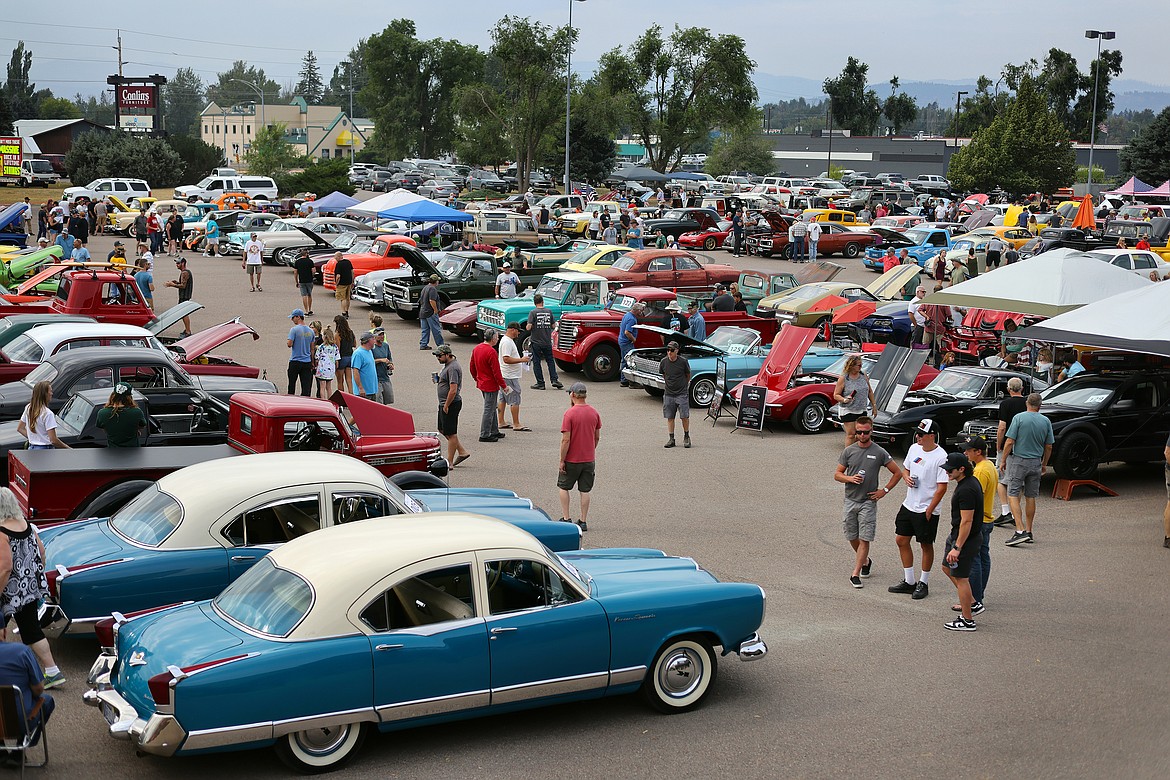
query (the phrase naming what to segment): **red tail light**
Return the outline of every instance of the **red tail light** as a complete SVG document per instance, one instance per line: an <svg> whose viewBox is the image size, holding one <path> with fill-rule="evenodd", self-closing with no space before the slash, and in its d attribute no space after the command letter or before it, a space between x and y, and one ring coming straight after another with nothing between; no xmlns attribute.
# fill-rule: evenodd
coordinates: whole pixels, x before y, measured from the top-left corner
<svg viewBox="0 0 1170 780"><path fill-rule="evenodd" d="M148 687L151 695L158 707L168 707L173 706L172 691L179 681L195 673L246 658L254 654L240 654L181 668L169 665L165 671L148 679Z"/></svg>
<svg viewBox="0 0 1170 780"><path fill-rule="evenodd" d="M46 578L49 595L55 600L59 600L59 596L57 588L57 583L60 573L58 570L54 569L46 572Z"/></svg>
<svg viewBox="0 0 1170 780"><path fill-rule="evenodd" d="M101 647L114 647L117 634L117 626L130 620L150 614L192 603L191 601L186 601L124 613L115 612L113 616L95 622L95 633Z"/></svg>

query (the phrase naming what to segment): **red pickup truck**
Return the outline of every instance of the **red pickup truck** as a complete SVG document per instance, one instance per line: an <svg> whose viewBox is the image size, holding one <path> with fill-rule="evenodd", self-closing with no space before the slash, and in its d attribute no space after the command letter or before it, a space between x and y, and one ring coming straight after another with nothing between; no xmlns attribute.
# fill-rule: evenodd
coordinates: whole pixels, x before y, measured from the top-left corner
<svg viewBox="0 0 1170 780"><path fill-rule="evenodd" d="M553 347L554 359L563 371L582 370L591 381L612 381L620 377L618 337L621 318L637 303L645 304L650 313L639 323L660 325L667 321L665 307L677 298L673 291L656 287L633 286L621 288L606 308L599 311L566 313L561 317ZM753 316L741 311L725 312L702 311L707 333L723 325L735 325L760 331L764 342L769 342L776 336L777 324L775 320ZM636 348L662 346L661 338L651 332L639 329L635 343ZM679 314L685 319L685 312Z"/></svg>
<svg viewBox="0 0 1170 780"><path fill-rule="evenodd" d="M338 391L330 400L261 393L238 393L230 397L227 444L116 449L38 450L10 450L8 466L9 484L27 516L42 526L77 518L110 515L154 481L180 468L212 459L260 452L329 450L360 458L388 476L410 471L430 471L436 477L447 473L436 435L416 433L411 413ZM437 486L432 475L421 474L419 484L404 485L404 489Z"/></svg>
<svg viewBox="0 0 1170 780"><path fill-rule="evenodd" d="M365 251L343 255L352 263L354 279L370 272L398 268L407 264L401 245L412 247L416 246L415 240L405 235L387 234L376 236ZM324 265L322 270L323 286L330 290L336 290L335 273L336 258L330 258Z"/></svg>
<svg viewBox="0 0 1170 780"><path fill-rule="evenodd" d="M100 322L126 324L144 327L155 320L155 312L146 304L132 275L121 271L100 269L63 270L62 266L52 266L32 278L22 289L35 282L40 283L60 273L58 290L55 296L45 301L12 305L0 298L0 318L15 314L38 313L58 313L90 316Z"/></svg>

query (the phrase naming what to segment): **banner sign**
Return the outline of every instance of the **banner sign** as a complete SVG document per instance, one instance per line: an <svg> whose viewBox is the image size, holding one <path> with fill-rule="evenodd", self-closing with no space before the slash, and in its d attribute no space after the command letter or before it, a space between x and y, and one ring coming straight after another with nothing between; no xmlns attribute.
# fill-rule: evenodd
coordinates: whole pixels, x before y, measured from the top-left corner
<svg viewBox="0 0 1170 780"><path fill-rule="evenodd" d="M2 156L2 172L0 176L7 177L19 177L21 173L22 155L22 139L18 137L0 137L0 156Z"/></svg>

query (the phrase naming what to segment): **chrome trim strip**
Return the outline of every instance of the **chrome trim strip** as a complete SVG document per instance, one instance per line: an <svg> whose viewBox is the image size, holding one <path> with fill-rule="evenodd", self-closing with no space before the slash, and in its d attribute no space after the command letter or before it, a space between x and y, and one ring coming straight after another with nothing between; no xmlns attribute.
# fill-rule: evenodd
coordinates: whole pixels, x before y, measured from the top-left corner
<svg viewBox="0 0 1170 780"><path fill-rule="evenodd" d="M377 722L378 718L374 708L368 707L319 715L273 722L273 737L280 737L290 733L313 728L319 728L343 725L357 721Z"/></svg>
<svg viewBox="0 0 1170 780"><path fill-rule="evenodd" d="M643 665L610 670L610 678L609 682L610 686L622 685L639 683L645 678L647 667Z"/></svg>
<svg viewBox="0 0 1170 780"><path fill-rule="evenodd" d="M487 706L492 703L492 693L488 690L477 690L463 693L378 706L375 711L382 722L390 722L430 716Z"/></svg>
<svg viewBox="0 0 1170 780"><path fill-rule="evenodd" d="M501 687L492 689L491 701L493 705L510 703L551 696L573 693L606 687L610 675L608 671L599 672Z"/></svg>
<svg viewBox="0 0 1170 780"><path fill-rule="evenodd" d="M211 729L197 730L190 732L183 746L185 750L192 751L202 749L220 747L248 742L269 740L274 738L272 721L267 723L257 723Z"/></svg>

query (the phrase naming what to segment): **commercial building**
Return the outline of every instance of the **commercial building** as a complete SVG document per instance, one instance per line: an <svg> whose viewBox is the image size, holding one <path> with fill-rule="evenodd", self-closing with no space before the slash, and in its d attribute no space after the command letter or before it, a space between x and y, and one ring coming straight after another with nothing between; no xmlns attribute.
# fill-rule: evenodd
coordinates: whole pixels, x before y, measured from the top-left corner
<svg viewBox="0 0 1170 780"><path fill-rule="evenodd" d="M294 146L296 153L309 157L315 161L350 157L351 148L355 154L363 149L369 138L369 120L351 119L341 107L308 105L299 95L286 105L267 105L251 104L223 107L212 101L200 114L200 137L205 142L223 149L230 164L241 163L263 123L270 126L279 124L285 127L285 141Z"/></svg>

